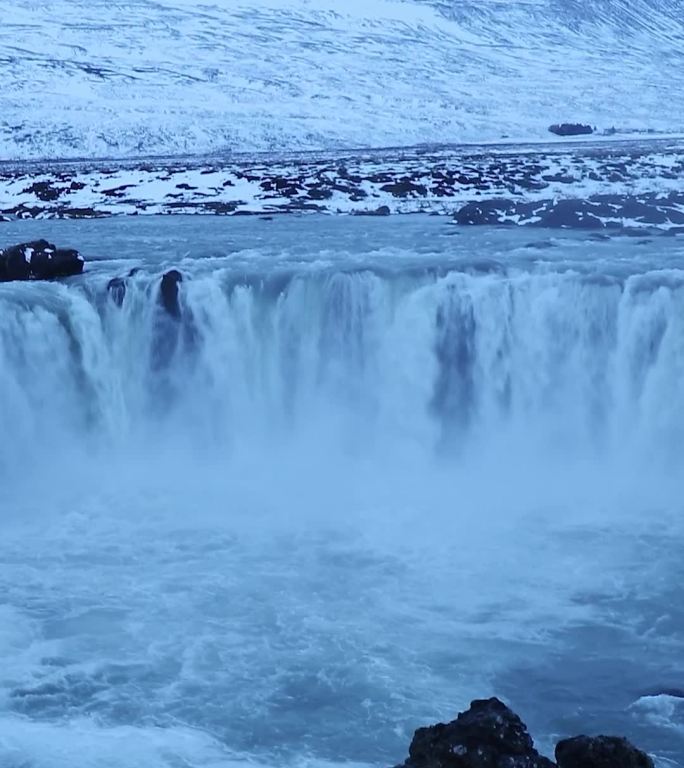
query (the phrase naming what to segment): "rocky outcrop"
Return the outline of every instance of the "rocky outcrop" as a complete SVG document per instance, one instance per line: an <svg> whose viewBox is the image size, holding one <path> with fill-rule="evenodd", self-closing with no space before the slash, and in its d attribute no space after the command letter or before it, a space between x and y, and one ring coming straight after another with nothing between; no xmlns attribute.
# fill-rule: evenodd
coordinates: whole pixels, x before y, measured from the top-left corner
<svg viewBox="0 0 684 768"><path fill-rule="evenodd" d="M159 282L157 298L158 305L162 312L163 317L180 320L182 312L180 298L180 285L183 281L183 274L175 268L164 273ZM128 282L139 270L135 267L125 276L117 276L109 280L107 287L107 292L112 302L119 307L122 307L128 290Z"/></svg>
<svg viewBox="0 0 684 768"><path fill-rule="evenodd" d="M0 251L0 282L37 279L44 280L70 276L82 273L84 266L84 259L75 249L59 249L54 244L41 240L23 243Z"/></svg>
<svg viewBox="0 0 684 768"><path fill-rule="evenodd" d="M115 277L110 280L107 285L107 290L109 295L112 300L118 307L122 306L125 298L127 286L125 278L121 277Z"/></svg>
<svg viewBox="0 0 684 768"><path fill-rule="evenodd" d="M557 764L538 753L526 726L519 717L496 697L485 700L474 700L467 711L459 714L455 721L445 724L441 723L417 730L409 748L409 756L405 763L397 768L557 768L644 768L654 768L650 757L633 746L626 739L603 736L592 737L581 736L559 742L556 751Z"/></svg>
<svg viewBox="0 0 684 768"><path fill-rule="evenodd" d="M353 215L361 216L378 217L383 217L391 215L390 207L384 205L374 209L368 209L353 211Z"/></svg>
<svg viewBox="0 0 684 768"><path fill-rule="evenodd" d="M128 286L128 280L136 275L141 270L136 267L129 271L127 276L118 276L110 279L107 285L107 291L110 298L118 307L122 307L124 302Z"/></svg>
<svg viewBox="0 0 684 768"><path fill-rule="evenodd" d="M601 736L597 737L578 736L558 743L555 754L559 768L654 768L653 762L649 756L636 748L623 738Z"/></svg>
<svg viewBox="0 0 684 768"><path fill-rule="evenodd" d="M497 698L473 701L469 710L458 715L457 719L447 724L440 724L416 730L404 768L552 768L553 764L550 760L539 755L523 721Z"/></svg>
<svg viewBox="0 0 684 768"><path fill-rule="evenodd" d="M518 199L498 198L468 203L460 208L454 216L454 221L460 225L524 225L538 227L573 229L615 229L654 227L666 229L684 225L684 194L679 191L660 194L650 192L639 195L621 195L599 194L581 198L558 198L536 201L527 201Z"/></svg>
<svg viewBox="0 0 684 768"><path fill-rule="evenodd" d="M179 296L179 289L180 283L184 280L182 275L177 269L172 269L165 273L162 277L160 284L159 302L169 315L175 319L181 318L181 310Z"/></svg>
<svg viewBox="0 0 684 768"><path fill-rule="evenodd" d="M577 123L564 123L551 125L548 130L552 133L559 136L566 136L589 135L594 133L594 129L589 125Z"/></svg>

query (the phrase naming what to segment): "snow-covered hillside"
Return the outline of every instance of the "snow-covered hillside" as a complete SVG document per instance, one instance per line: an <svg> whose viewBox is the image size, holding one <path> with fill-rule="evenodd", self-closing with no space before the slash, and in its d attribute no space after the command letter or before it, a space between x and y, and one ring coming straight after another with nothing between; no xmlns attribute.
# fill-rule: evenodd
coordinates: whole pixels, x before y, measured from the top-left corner
<svg viewBox="0 0 684 768"><path fill-rule="evenodd" d="M549 123L566 120L589 122L601 128L684 131L684 0L317 0L0 0L0 159L69 156L125 156L235 150L331 148L547 137Z"/></svg>

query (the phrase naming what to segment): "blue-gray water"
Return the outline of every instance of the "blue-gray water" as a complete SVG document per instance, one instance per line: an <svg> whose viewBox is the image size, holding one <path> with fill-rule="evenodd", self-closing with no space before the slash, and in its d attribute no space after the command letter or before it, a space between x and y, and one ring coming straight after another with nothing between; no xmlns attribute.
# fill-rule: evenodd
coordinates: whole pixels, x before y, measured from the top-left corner
<svg viewBox="0 0 684 768"><path fill-rule="evenodd" d="M1 245L41 236L81 249L89 260L87 275L59 284L0 284L0 764L9 768L226 766L253 760L263 765L393 764L403 759L415 726L452 717L474 697L498 694L520 712L547 753L555 738L583 731L623 733L674 766L684 762L682 711L675 697L643 698L645 694L683 687L681 447L684 429L684 238L657 236L596 239L578 233L456 228L436 217L247 219L143 217L85 222L19 222L0 225ZM168 317L158 304L159 276L170 265L183 271L180 322ZM113 301L106 284L136 267L121 307Z"/></svg>

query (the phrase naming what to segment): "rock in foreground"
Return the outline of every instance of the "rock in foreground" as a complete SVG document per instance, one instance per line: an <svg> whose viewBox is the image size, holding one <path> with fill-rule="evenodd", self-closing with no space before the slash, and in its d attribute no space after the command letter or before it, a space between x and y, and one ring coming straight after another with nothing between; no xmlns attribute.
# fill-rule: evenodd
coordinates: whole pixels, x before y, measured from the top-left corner
<svg viewBox="0 0 684 768"><path fill-rule="evenodd" d="M0 282L37 279L42 280L71 276L82 273L84 266L84 258L74 249L60 249L47 241L41 240L23 243L0 251Z"/></svg>
<svg viewBox="0 0 684 768"><path fill-rule="evenodd" d="M439 724L417 730L410 746L408 759L401 768L556 768L556 764L538 753L526 726L519 717L497 698L474 700L467 711L459 714L457 719L447 724ZM637 749L625 739L602 736L592 737L581 736L559 742L556 749L557 768L654 768L649 756Z"/></svg>
<svg viewBox="0 0 684 768"><path fill-rule="evenodd" d="M469 710L458 715L456 720L447 724L439 724L417 730L409 750L409 756L404 768L552 768L553 763L538 753L524 723L517 715L496 698L473 701Z"/></svg>
<svg viewBox="0 0 684 768"><path fill-rule="evenodd" d="M650 757L633 746L626 739L602 736L596 737L579 736L559 742L555 751L556 758L559 768L653 768L653 763Z"/></svg>

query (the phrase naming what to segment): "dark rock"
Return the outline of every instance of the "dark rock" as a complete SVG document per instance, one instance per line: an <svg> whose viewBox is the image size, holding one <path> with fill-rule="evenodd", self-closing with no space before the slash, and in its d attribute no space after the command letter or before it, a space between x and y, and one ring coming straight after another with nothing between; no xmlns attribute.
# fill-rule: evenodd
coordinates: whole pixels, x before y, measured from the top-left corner
<svg viewBox="0 0 684 768"><path fill-rule="evenodd" d="M231 201L225 202L218 201L214 202L202 203L202 209L213 213L217 215L225 215L235 213L238 205L245 204L240 201Z"/></svg>
<svg viewBox="0 0 684 768"><path fill-rule="evenodd" d="M595 737L580 736L557 743L555 753L559 768L653 768L654 764L649 756L635 747L623 738L601 736Z"/></svg>
<svg viewBox="0 0 684 768"><path fill-rule="evenodd" d="M60 218L71 219L80 219L103 218L108 217L110 214L104 211L98 211L90 207L81 208L73 207L69 207L59 210L59 214Z"/></svg>
<svg viewBox="0 0 684 768"><path fill-rule="evenodd" d="M423 197L427 194L427 190L425 186L417 183L408 178L404 178L396 180L392 183L385 183L380 189L384 192L391 194L395 197L404 198L411 196Z"/></svg>
<svg viewBox="0 0 684 768"><path fill-rule="evenodd" d="M115 277L110 280L107 286L107 290L112 300L117 306L121 307L125 298L126 288L127 288L125 278L121 277Z"/></svg>
<svg viewBox="0 0 684 768"><path fill-rule="evenodd" d="M124 196L127 189L133 188L136 186L132 184L127 184L116 187L102 190L101 194L102 194L108 197L115 197L119 198Z"/></svg>
<svg viewBox="0 0 684 768"><path fill-rule="evenodd" d="M605 223L597 216L588 203L582 200L562 199L548 204L538 212L540 220L536 222L538 226L554 228L595 229L605 229Z"/></svg>
<svg viewBox="0 0 684 768"><path fill-rule="evenodd" d="M469 710L458 715L457 719L449 723L417 729L409 750L409 756L404 768L553 768L553 762L538 754L524 722L497 698L473 701Z"/></svg>
<svg viewBox="0 0 684 768"><path fill-rule="evenodd" d="M79 274L83 271L84 260L75 249L58 249L54 250L42 249L34 252L31 262L32 276L36 279L51 279Z"/></svg>
<svg viewBox="0 0 684 768"><path fill-rule="evenodd" d="M83 270L84 260L76 250L70 249L58 249L54 244L42 239L17 245L0 252L0 281L26 280L33 279L50 279L80 274Z"/></svg>
<svg viewBox="0 0 684 768"><path fill-rule="evenodd" d="M358 210L353 212L353 215L361 216L365 216L380 217L389 216L391 212L388 206L384 205L376 209L364 210Z"/></svg>
<svg viewBox="0 0 684 768"><path fill-rule="evenodd" d="M332 198L333 194L333 190L328 187L315 187L310 187L307 191L307 195L310 200L326 200Z"/></svg>
<svg viewBox="0 0 684 768"><path fill-rule="evenodd" d="M53 187L51 181L38 181L21 191L24 192L22 193L35 195L35 197L44 202L50 202L58 199L63 194L65 190Z"/></svg>
<svg viewBox="0 0 684 768"><path fill-rule="evenodd" d="M594 130L591 126L585 124L573 123L564 123L560 124L555 124L550 126L548 130L552 133L559 136L572 136L593 134Z"/></svg>
<svg viewBox="0 0 684 768"><path fill-rule="evenodd" d="M28 243L12 247L0 253L0 280L7 281L22 280L26 280L30 279L31 275L30 254L33 252L32 243Z"/></svg>
<svg viewBox="0 0 684 768"><path fill-rule="evenodd" d="M43 213L43 207L31 206L21 203L11 208L5 209L1 212L22 220L36 218Z"/></svg>
<svg viewBox="0 0 684 768"><path fill-rule="evenodd" d="M516 204L514 201L503 199L488 200L468 203L461 208L455 215L454 219L457 224L462 225L492 225L504 223L503 217L509 216L515 212Z"/></svg>
<svg viewBox="0 0 684 768"><path fill-rule="evenodd" d="M172 318L180 319L181 315L181 310L179 298L179 286L183 279L182 275L177 269L173 269L163 274L160 284L159 300L161 305Z"/></svg>
<svg viewBox="0 0 684 768"><path fill-rule="evenodd" d="M504 198L484 200L465 204L454 216L455 223L462 225L488 225L515 224L551 228L598 230L609 228L618 229L624 234L631 227L648 225L658 227L684 225L684 197L680 193L672 192L665 194L646 193L641 195L614 195L608 194L594 195L587 198L552 199L535 202Z"/></svg>
<svg viewBox="0 0 684 768"><path fill-rule="evenodd" d="M305 202L301 200L291 200L286 204L273 206L275 210L283 212L323 212L326 210L325 206L310 202Z"/></svg>

